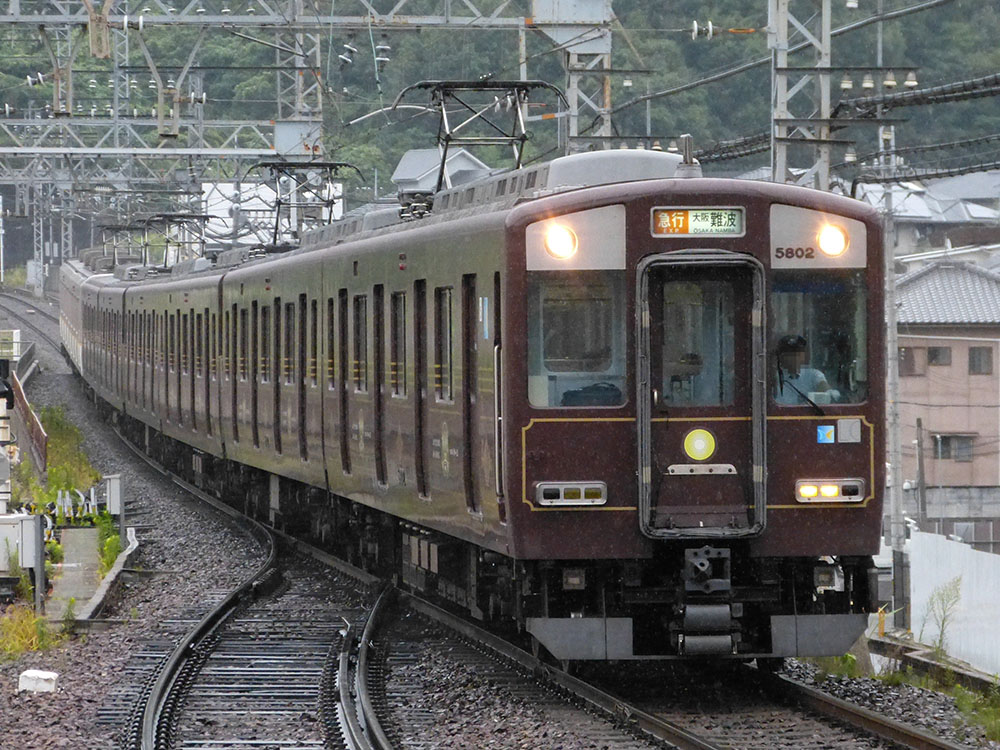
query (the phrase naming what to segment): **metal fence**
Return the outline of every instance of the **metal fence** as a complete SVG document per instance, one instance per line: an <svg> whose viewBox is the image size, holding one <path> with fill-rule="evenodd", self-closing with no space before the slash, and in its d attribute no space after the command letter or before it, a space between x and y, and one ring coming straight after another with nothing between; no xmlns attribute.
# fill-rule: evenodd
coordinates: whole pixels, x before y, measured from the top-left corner
<svg viewBox="0 0 1000 750"><path fill-rule="evenodd" d="M39 472L43 474L46 470L47 458L47 441L48 437L39 418L31 408L27 400L16 372L12 372L10 380L15 399L15 411L23 431L18 436L20 445L24 446L24 437L27 436L30 444L30 452Z"/></svg>
<svg viewBox="0 0 1000 750"><path fill-rule="evenodd" d="M936 645L943 636L944 649L949 655L965 661L987 673L1000 673L1000 640L997 636L1000 615L1000 555L973 550L969 545L934 534L914 532L910 541L911 627L916 638L927 645Z"/></svg>

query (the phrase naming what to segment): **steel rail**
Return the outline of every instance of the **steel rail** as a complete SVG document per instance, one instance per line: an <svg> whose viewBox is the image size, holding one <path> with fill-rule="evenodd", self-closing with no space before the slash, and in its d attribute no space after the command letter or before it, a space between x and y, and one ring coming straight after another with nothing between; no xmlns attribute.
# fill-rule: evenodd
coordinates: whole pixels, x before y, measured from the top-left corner
<svg viewBox="0 0 1000 750"><path fill-rule="evenodd" d="M367 736L370 745L377 750L392 750L393 745L383 730L372 701L368 673L371 647L381 621L392 599L393 588L387 587L383 589L369 615L361 640L358 658L357 677L356 687Z"/></svg>
<svg viewBox="0 0 1000 750"><path fill-rule="evenodd" d="M664 719L630 705L619 698L554 667L542 663L533 655L521 648L461 618L419 598L399 591L400 598L412 609L474 641L483 645L503 657L516 663L525 669L576 696L612 720L630 724L656 739L664 741L681 750L726 750L726 746L714 743Z"/></svg>
<svg viewBox="0 0 1000 750"><path fill-rule="evenodd" d="M195 654L195 646L216 631L234 612L240 604L264 591L267 580L272 577L277 569L277 545L275 536L262 524L238 512L178 477L143 453L116 428L116 432L125 444L139 457L187 491L238 521L249 525L251 533L267 551L267 559L219 604L208 613L182 639L168 658L149 692L143 712L140 742L141 750L162 750L170 745L166 725L172 706L168 705L172 688L182 668Z"/></svg>
<svg viewBox="0 0 1000 750"><path fill-rule="evenodd" d="M61 346L61 341L57 338L51 336L41 328L41 326L33 322L25 311L18 311L0 302L0 310L21 321L36 333L50 345L54 347L58 354ZM52 322L58 323L58 319L53 319ZM5 294L0 294L0 297L9 296ZM24 300L18 300L20 303Z"/></svg>
<svg viewBox="0 0 1000 750"><path fill-rule="evenodd" d="M44 317L55 322L59 322L59 315L43 308L38 306L40 300L33 296L16 288L10 289L12 290L0 292L0 296L18 300L21 303L31 307ZM51 305L51 300L43 300L48 301Z"/></svg>
<svg viewBox="0 0 1000 750"><path fill-rule="evenodd" d="M835 697L784 676L760 673L757 678L761 685L771 693L824 716L846 722L852 726L858 727L880 738L914 750L962 750L962 746L854 704Z"/></svg>
<svg viewBox="0 0 1000 750"><path fill-rule="evenodd" d="M392 587L384 587L370 611L359 643L357 643L356 627L349 625L345 633L339 659L339 668L337 682L339 694L338 713L345 740L352 750L393 750L394 746L385 733L379 721L371 698L367 672L370 658L370 648L391 599ZM352 680L351 658L356 648L357 652L356 664Z"/></svg>

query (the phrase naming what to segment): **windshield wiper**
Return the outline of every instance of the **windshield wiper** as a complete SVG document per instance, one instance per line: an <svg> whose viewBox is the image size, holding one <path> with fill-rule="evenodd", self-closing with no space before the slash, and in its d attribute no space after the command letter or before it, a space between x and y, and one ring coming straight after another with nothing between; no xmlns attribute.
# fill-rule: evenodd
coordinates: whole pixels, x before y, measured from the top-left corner
<svg viewBox="0 0 1000 750"><path fill-rule="evenodd" d="M813 407L818 415L822 416L826 416L825 411L815 402L793 384L785 379L782 369L779 365L778 370L779 390L783 389L786 384L806 402Z"/></svg>
<svg viewBox="0 0 1000 750"><path fill-rule="evenodd" d="M815 409L820 416L826 416L825 411L813 400L791 383L786 381L784 384L791 388L794 391L804 400Z"/></svg>

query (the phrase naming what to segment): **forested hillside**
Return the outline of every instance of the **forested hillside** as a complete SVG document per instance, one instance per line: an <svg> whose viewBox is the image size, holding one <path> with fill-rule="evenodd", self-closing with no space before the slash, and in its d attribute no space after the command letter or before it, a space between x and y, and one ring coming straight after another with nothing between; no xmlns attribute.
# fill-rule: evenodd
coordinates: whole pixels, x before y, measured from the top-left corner
<svg viewBox="0 0 1000 750"><path fill-rule="evenodd" d="M432 145L436 124L431 117L412 114L374 117L350 128L343 123L390 103L402 87L424 79L495 77L512 79L519 74L516 33L484 30L359 32L351 34L332 28L324 41L322 70L314 71L323 82L326 156L358 164L371 184L377 169L380 192L388 191L388 178L400 155L408 148ZM649 72L613 75L612 101L616 108L649 91L659 92L747 62L766 58L767 1L615 0L614 67ZM920 85L938 85L1000 72L1000 3L975 0L957 1L884 24L885 65L917 66ZM653 99L648 108L652 134L667 136L690 131L698 146L769 130L769 67L765 64L744 73L682 93ZM195 61L207 92L206 119L275 117L275 50L229 33L211 33ZM897 129L897 145L932 144L1000 132L1000 102L994 97L970 101L898 110L892 114L909 119ZM4 56L0 63L0 99L20 112L39 112L51 98L51 84L27 88L25 77L51 68L37 35L11 27L2 32ZM84 52L76 65L76 100L82 114L107 112L108 62L89 59ZM153 28L145 33L154 55L167 72L178 71L197 34L194 30ZM565 77L551 40L534 32L528 38L528 76L563 86ZM834 40L834 65L875 65L875 25ZM148 115L153 101L148 72L137 45L133 45L130 74L136 79L131 106ZM616 112L614 123L617 134L645 134L647 105L639 103ZM834 28L868 17L875 9L875 0L860 0L860 8L852 10L834 0ZM555 147L555 131L551 121L535 124L530 153L535 159ZM837 134L857 140L860 154L875 147L875 128L869 125ZM724 30L711 40L691 40L689 29L692 20ZM376 82L373 47L387 42L393 49ZM721 167L743 169L769 162L766 152ZM340 65L337 56L345 42L359 49L351 65ZM918 0L885 0L886 11L914 4ZM727 28L755 28L755 34L729 34ZM486 154L486 161L498 162L500 153ZM256 145L248 135L239 145ZM422 12L418 5L408 6L408 12ZM806 53L796 64L810 63ZM860 94L858 74L853 94Z"/></svg>

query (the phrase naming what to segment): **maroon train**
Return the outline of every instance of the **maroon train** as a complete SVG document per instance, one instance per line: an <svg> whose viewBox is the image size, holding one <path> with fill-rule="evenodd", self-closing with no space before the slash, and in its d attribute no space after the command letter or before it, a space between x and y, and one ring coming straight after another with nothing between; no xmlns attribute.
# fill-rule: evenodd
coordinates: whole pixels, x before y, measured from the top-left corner
<svg viewBox="0 0 1000 750"><path fill-rule="evenodd" d="M883 254L878 216L860 202L803 188L748 181L676 177L677 155L615 150L563 157L542 165L490 176L437 193L426 217L403 220L396 208L349 218L307 235L297 251L257 256L242 250L179 264L166 274L90 252L62 267L64 347L82 376L126 432L149 453L247 512L489 620L517 624L558 659L633 659L705 655L746 659L843 653L864 629L876 588L871 556L878 548L884 468Z"/></svg>

